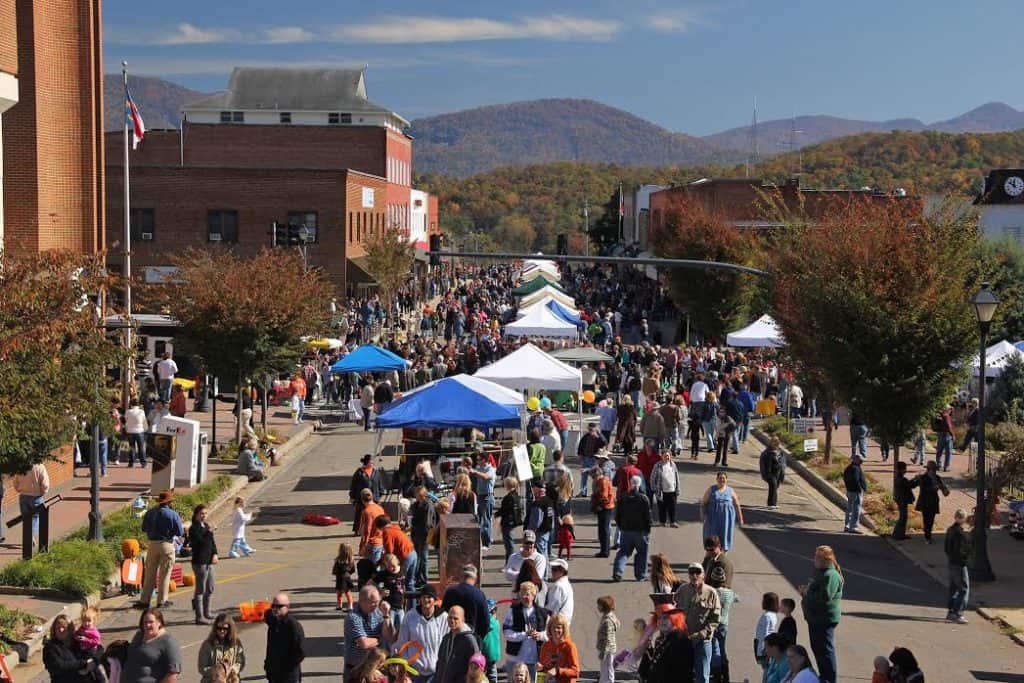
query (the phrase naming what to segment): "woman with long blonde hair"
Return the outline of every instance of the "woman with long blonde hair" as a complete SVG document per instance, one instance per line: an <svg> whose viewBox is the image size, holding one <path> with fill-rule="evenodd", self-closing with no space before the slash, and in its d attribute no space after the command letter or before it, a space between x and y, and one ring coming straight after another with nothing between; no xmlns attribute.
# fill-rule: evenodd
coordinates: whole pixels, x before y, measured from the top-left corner
<svg viewBox="0 0 1024 683"><path fill-rule="evenodd" d="M816 547L814 558L815 571L808 585L800 587L804 615L808 625L808 634L821 680L826 681L837 681L837 662L835 646L835 630L840 620L844 579L833 549L828 544Z"/></svg>
<svg viewBox="0 0 1024 683"><path fill-rule="evenodd" d="M461 473L456 476L454 486L452 492L449 496L452 514L477 514L477 503L476 496L472 489L472 483L468 474Z"/></svg>
<svg viewBox="0 0 1024 683"><path fill-rule="evenodd" d="M538 662L538 670L545 672L545 679L557 683L576 683L580 673L580 662L577 648L571 639L569 621L564 614L555 614L548 619L546 631L548 639L541 647Z"/></svg>
<svg viewBox="0 0 1024 683"><path fill-rule="evenodd" d="M681 584L681 582L676 576L673 571L669 560L664 554L657 554L651 557L650 572L650 579L654 593L665 594L674 594Z"/></svg>

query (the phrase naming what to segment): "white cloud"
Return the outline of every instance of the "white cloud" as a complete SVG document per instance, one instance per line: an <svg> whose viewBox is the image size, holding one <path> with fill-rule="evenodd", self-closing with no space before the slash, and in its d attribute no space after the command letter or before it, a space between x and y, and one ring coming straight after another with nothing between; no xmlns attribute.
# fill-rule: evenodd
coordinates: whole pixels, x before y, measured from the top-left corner
<svg viewBox="0 0 1024 683"><path fill-rule="evenodd" d="M472 41L544 38L558 40L607 40L612 38L620 31L621 23L616 20L592 19L562 15L551 16L509 21L472 17L461 18L445 17L387 17L368 23L338 26L328 33L333 40L372 43L443 43Z"/></svg>
<svg viewBox="0 0 1024 683"><path fill-rule="evenodd" d="M680 33L685 32L700 22L702 16L698 12L691 10L681 10L676 12L657 14L647 17L646 22L647 27L658 32L669 33Z"/></svg>
<svg viewBox="0 0 1024 683"><path fill-rule="evenodd" d="M283 26L266 29L263 33L263 41L272 44L295 43L309 42L315 39L315 34L301 27L295 26Z"/></svg>
<svg viewBox="0 0 1024 683"><path fill-rule="evenodd" d="M238 32L230 29L203 29L186 22L177 25L175 32L159 38L154 42L160 45L207 44L216 43L224 43L238 40L239 36Z"/></svg>

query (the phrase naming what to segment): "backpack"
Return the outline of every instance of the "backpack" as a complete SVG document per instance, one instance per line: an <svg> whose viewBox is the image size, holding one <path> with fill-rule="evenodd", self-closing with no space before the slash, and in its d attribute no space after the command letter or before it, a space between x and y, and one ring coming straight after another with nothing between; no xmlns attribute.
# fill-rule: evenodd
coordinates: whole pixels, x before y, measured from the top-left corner
<svg viewBox="0 0 1024 683"><path fill-rule="evenodd" d="M932 429L937 433L941 433L946 431L946 424L944 419L942 415L938 415L932 419Z"/></svg>

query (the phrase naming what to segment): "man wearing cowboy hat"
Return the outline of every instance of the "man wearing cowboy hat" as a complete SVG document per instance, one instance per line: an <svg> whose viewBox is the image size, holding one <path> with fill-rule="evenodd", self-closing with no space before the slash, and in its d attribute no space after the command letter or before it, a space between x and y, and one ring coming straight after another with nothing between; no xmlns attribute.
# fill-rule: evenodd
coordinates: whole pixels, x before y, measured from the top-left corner
<svg viewBox="0 0 1024 683"><path fill-rule="evenodd" d="M159 494L157 500L158 506L147 511L143 518L142 529L148 540L142 591L136 606L142 609L149 609L156 582L156 575L159 570L161 579L157 595L157 605L162 608L171 604L167 599L169 588L171 571L175 558L174 538L184 536L183 520L170 506L174 499L174 490L165 490Z"/></svg>

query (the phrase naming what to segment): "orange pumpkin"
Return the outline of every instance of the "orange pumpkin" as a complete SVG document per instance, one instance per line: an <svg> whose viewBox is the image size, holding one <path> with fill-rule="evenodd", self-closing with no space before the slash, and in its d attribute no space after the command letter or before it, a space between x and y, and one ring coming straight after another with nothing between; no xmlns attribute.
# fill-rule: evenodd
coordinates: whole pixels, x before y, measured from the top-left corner
<svg viewBox="0 0 1024 683"><path fill-rule="evenodd" d="M177 588L177 583L173 580L172 579L169 583L169 592L176 592Z"/></svg>
<svg viewBox="0 0 1024 683"><path fill-rule="evenodd" d="M139 556L140 550L140 544L137 539L127 538L121 542L121 554L124 559L133 559Z"/></svg>
<svg viewBox="0 0 1024 683"><path fill-rule="evenodd" d="M195 586L195 575L184 575L182 579L182 585L188 587Z"/></svg>

